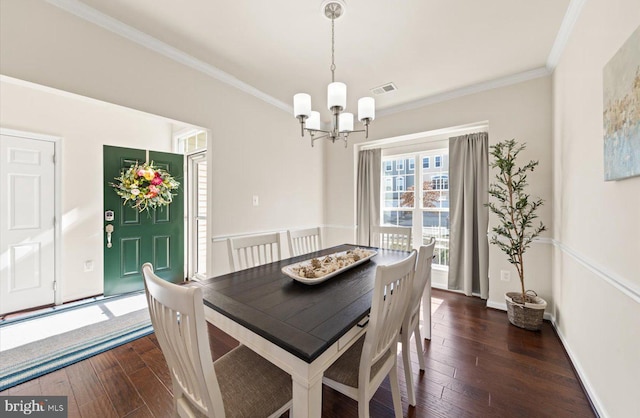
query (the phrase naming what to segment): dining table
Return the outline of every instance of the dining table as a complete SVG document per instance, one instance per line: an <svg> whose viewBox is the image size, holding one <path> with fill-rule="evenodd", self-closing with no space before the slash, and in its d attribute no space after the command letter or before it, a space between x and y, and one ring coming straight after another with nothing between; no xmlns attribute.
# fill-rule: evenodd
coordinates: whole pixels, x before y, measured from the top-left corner
<svg viewBox="0 0 640 418"><path fill-rule="evenodd" d="M400 261L408 256L409 252L344 244L318 251L242 270L200 281L197 285L202 286L206 320L291 375L293 399L292 406L292 417L319 418L322 412L322 379L324 371L366 332L371 305L377 266ZM375 255L367 261L349 268L324 281L313 284L304 283L294 279L283 272L283 267L355 248L362 248L376 251Z"/></svg>

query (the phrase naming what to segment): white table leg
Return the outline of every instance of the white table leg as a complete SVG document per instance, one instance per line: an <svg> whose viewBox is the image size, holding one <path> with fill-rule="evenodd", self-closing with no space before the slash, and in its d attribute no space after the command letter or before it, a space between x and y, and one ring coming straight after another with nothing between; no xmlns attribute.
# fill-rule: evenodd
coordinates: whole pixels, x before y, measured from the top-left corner
<svg viewBox="0 0 640 418"><path fill-rule="evenodd" d="M293 377L293 408L292 414L293 418L321 418L322 410L322 379L321 376L313 382L310 382L306 380Z"/></svg>

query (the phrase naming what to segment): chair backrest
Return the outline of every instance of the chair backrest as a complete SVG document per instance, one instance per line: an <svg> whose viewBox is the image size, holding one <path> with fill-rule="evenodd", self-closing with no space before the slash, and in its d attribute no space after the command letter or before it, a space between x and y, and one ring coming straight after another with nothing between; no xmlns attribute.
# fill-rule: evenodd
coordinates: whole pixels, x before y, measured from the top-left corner
<svg viewBox="0 0 640 418"><path fill-rule="evenodd" d="M387 226L371 226L371 234L373 245L380 248L409 251L412 249L411 240L411 227Z"/></svg>
<svg viewBox="0 0 640 418"><path fill-rule="evenodd" d="M302 229L288 231L288 240L291 256L296 256L308 253L322 249L321 231L319 227L314 228Z"/></svg>
<svg viewBox="0 0 640 418"><path fill-rule="evenodd" d="M407 329L407 332L411 332L410 323L417 313L419 316L420 304L424 291L426 285L431 285L431 269L435 245L435 238L431 237L430 242L427 244L420 247L419 250L415 270L415 275L413 285L413 290L410 299L409 306L407 310L405 321L403 324L403 329Z"/></svg>
<svg viewBox="0 0 640 418"><path fill-rule="evenodd" d="M399 334L405 315L413 288L413 282L415 271L416 253L414 249L409 256L403 260L389 265L379 265L376 270L376 275L368 328L365 337L360 364L359 387L364 387L369 383L371 376L371 366L386 354L388 350L397 344ZM395 348L393 348L392 356L396 356Z"/></svg>
<svg viewBox="0 0 640 418"><path fill-rule="evenodd" d="M232 271L236 271L253 267L281 260L281 253L280 232L265 234L242 237L232 238L228 238L228 244L230 267Z"/></svg>
<svg viewBox="0 0 640 418"><path fill-rule="evenodd" d="M173 385L173 393L178 413L182 415L188 410L192 415L194 406L207 416L224 417L224 408L219 386L213 365L205 319L202 292L200 288L172 284L156 276L150 263L145 263L142 267L147 298L151 320L156 336L169 368Z"/></svg>

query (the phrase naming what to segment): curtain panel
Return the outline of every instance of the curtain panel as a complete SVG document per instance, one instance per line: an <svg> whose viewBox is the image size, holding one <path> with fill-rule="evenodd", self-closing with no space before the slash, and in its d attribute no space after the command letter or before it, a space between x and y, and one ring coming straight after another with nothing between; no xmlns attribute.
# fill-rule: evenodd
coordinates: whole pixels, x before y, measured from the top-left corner
<svg viewBox="0 0 640 418"><path fill-rule="evenodd" d="M481 132L449 138L450 206L450 258L448 288L454 290L461 290L468 296L479 293L482 299L487 299L489 284L488 275L489 249L487 236L489 212L485 205L488 201L488 177L489 173L488 154L488 133Z"/></svg>
<svg viewBox="0 0 640 418"><path fill-rule="evenodd" d="M372 245L370 233L370 227L373 225L379 225L380 221L381 156L382 154L381 149L361 150L358 156L357 185L357 220L357 237L358 245L364 245L368 246Z"/></svg>

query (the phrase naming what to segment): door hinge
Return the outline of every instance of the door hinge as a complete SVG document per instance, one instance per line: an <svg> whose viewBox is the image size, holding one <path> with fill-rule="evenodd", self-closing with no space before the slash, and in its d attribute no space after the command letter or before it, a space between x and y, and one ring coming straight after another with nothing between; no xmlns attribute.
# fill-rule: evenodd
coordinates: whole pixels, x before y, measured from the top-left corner
<svg viewBox="0 0 640 418"><path fill-rule="evenodd" d="M54 281L53 284L53 290L54 292L57 291L57 281Z"/></svg>
<svg viewBox="0 0 640 418"><path fill-rule="evenodd" d="M56 156L54 153L52 156L52 161L55 165L56 161Z"/></svg>

